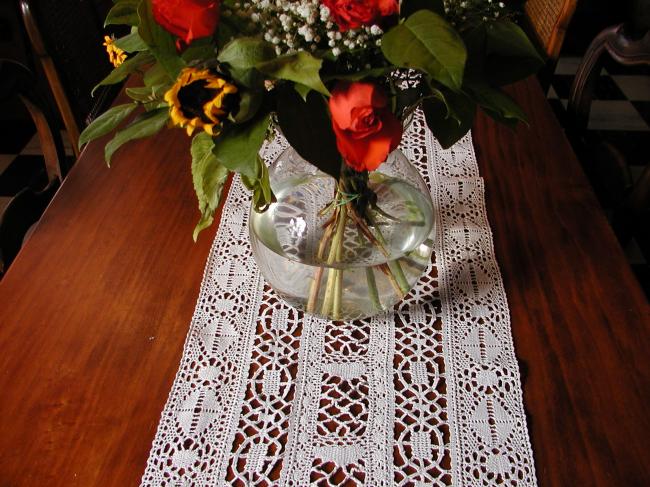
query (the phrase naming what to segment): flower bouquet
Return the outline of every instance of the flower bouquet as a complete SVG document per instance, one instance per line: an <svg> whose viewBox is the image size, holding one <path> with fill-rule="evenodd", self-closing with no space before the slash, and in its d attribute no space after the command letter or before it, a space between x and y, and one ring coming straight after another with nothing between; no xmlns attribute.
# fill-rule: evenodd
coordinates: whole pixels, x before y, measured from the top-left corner
<svg viewBox="0 0 650 487"><path fill-rule="evenodd" d="M431 252L421 250L433 227L429 192L415 173L409 187L398 185L410 170L397 149L405 126L416 109L421 109L430 130L443 147L450 147L469 131L479 107L497 121L513 126L526 119L524 113L500 88L536 72L543 60L515 21L516 13L503 4L488 0L172 0L116 0L105 22L130 26L130 33L117 39L107 36L104 42L115 69L98 85L117 84L136 72L142 85L125 89L132 102L112 107L81 133L80 145L116 130L115 135L105 148L106 162L128 141L153 135L166 127L179 127L191 137L192 176L201 214L193 237L212 223L229 172L236 172L252 194L251 234L254 252L267 280L288 301L313 313L334 318L349 318L380 312L405 295L423 270L414 255L426 262ZM264 141L278 131L286 138L291 148L269 169L258 154ZM309 218L278 216L289 207L310 213ZM305 228L311 228L310 246L295 240L304 236ZM273 253L301 266L274 263ZM300 293L293 282L280 282L288 277L305 282ZM370 307L356 306L360 293L366 295ZM412 194L416 191L427 195L423 201ZM274 231L281 226L286 231L281 235Z"/></svg>

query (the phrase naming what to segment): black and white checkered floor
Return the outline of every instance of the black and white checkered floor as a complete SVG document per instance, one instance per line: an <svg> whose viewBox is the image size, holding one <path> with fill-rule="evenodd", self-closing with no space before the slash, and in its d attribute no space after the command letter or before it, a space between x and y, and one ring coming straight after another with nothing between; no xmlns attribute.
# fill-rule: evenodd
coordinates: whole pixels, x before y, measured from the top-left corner
<svg viewBox="0 0 650 487"><path fill-rule="evenodd" d="M24 187L29 186L36 188L42 188L47 181L40 142L32 122L26 119L17 120L0 120L0 170L0 214L10 199ZM73 158L73 152L66 133L62 131L62 138L67 158Z"/></svg>
<svg viewBox="0 0 650 487"><path fill-rule="evenodd" d="M588 127L588 140L593 142L608 141L621 151L630 166L630 172L633 180L637 180L646 165L650 163L650 70L649 66L629 67L620 66L612 62L605 65L597 82L595 98L592 104ZM581 60L581 57L564 57L559 60L548 94L549 101L561 123L567 125L567 117L566 110L572 82ZM650 255L645 254L634 239L624 249L632 268L650 297ZM607 214L610 208L604 208Z"/></svg>
<svg viewBox="0 0 650 487"><path fill-rule="evenodd" d="M612 64L604 69L599 80L589 122L589 131L595 140L608 140L621 150L630 164L633 177L638 177L646 164L650 164L650 71L649 67L631 68L619 67ZM45 182L44 166L40 144L33 125L28 121L0 121L0 207L0 214L13 195L28 184L37 187ZM562 57L559 62L548 95L549 101L561 123L565 124L570 87L580 61L580 57ZM646 256L633 240L625 249L630 263L646 291L650 296L650 256ZM63 136L67 156L72 157L72 152L67 136Z"/></svg>

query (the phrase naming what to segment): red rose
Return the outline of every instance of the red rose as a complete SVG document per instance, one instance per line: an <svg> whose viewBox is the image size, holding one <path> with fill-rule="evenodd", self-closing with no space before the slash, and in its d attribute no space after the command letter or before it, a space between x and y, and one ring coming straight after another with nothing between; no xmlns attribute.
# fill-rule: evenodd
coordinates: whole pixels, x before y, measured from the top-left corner
<svg viewBox="0 0 650 487"><path fill-rule="evenodd" d="M165 29L179 38L187 45L195 39L210 36L215 32L219 19L219 0L152 0L152 10L155 21Z"/></svg>
<svg viewBox="0 0 650 487"><path fill-rule="evenodd" d="M338 149L348 165L357 171L368 170L374 170L385 161L389 153L397 147L401 139L403 127L399 120L390 110L388 98L382 88L373 83L365 82L339 82L332 91L329 106Z"/></svg>
<svg viewBox="0 0 650 487"><path fill-rule="evenodd" d="M341 32L377 23L384 17L397 14L399 10L399 4L398 0L322 0L322 3L329 8L331 16Z"/></svg>

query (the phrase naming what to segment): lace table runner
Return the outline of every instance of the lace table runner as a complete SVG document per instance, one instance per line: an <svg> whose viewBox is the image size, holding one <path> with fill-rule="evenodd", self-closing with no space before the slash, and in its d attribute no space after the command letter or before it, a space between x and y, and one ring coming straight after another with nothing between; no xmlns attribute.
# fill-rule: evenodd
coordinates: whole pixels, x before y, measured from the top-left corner
<svg viewBox="0 0 650 487"><path fill-rule="evenodd" d="M390 313L370 319L341 324L304 316L278 299L264 282L251 255L247 228L249 195L238 180L233 183L209 258L179 370L162 415L141 486L328 486L332 485L401 486L536 486L534 467L523 407L519 372L513 348L508 308L485 209L484 188L469 135L448 151L437 145L419 113L404 137L402 149L431 187L438 227L434 262L411 294ZM267 161L273 160L287 144L278 138L263 149Z"/></svg>

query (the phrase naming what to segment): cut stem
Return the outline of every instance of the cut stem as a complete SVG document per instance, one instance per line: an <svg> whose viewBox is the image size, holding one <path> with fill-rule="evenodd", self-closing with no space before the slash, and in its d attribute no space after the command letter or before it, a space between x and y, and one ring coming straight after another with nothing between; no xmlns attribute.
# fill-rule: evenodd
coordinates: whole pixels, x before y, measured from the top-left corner
<svg viewBox="0 0 650 487"><path fill-rule="evenodd" d="M327 263L330 268L328 272L328 279L325 294L321 311L322 315L327 315L333 303L338 304L340 312L341 290L339 284L338 294L336 297L336 282L338 278L338 269L331 267L335 262L342 260L343 239L347 217L347 209L345 205L339 207L336 217L336 231L329 253Z"/></svg>
<svg viewBox="0 0 650 487"><path fill-rule="evenodd" d="M316 308L316 303L320 290L320 286L324 269L321 265L315 270L314 278L310 287L310 292L307 305L307 312L313 313ZM325 232L320 242L317 254L317 259L320 263L325 253L325 250L332 236L333 230L333 225L329 224L326 228Z"/></svg>
<svg viewBox="0 0 650 487"><path fill-rule="evenodd" d="M369 294L374 309L378 311L382 309L381 304L379 298L378 291L374 274L374 271L372 267L367 267L365 271L366 271L366 278L368 286Z"/></svg>

